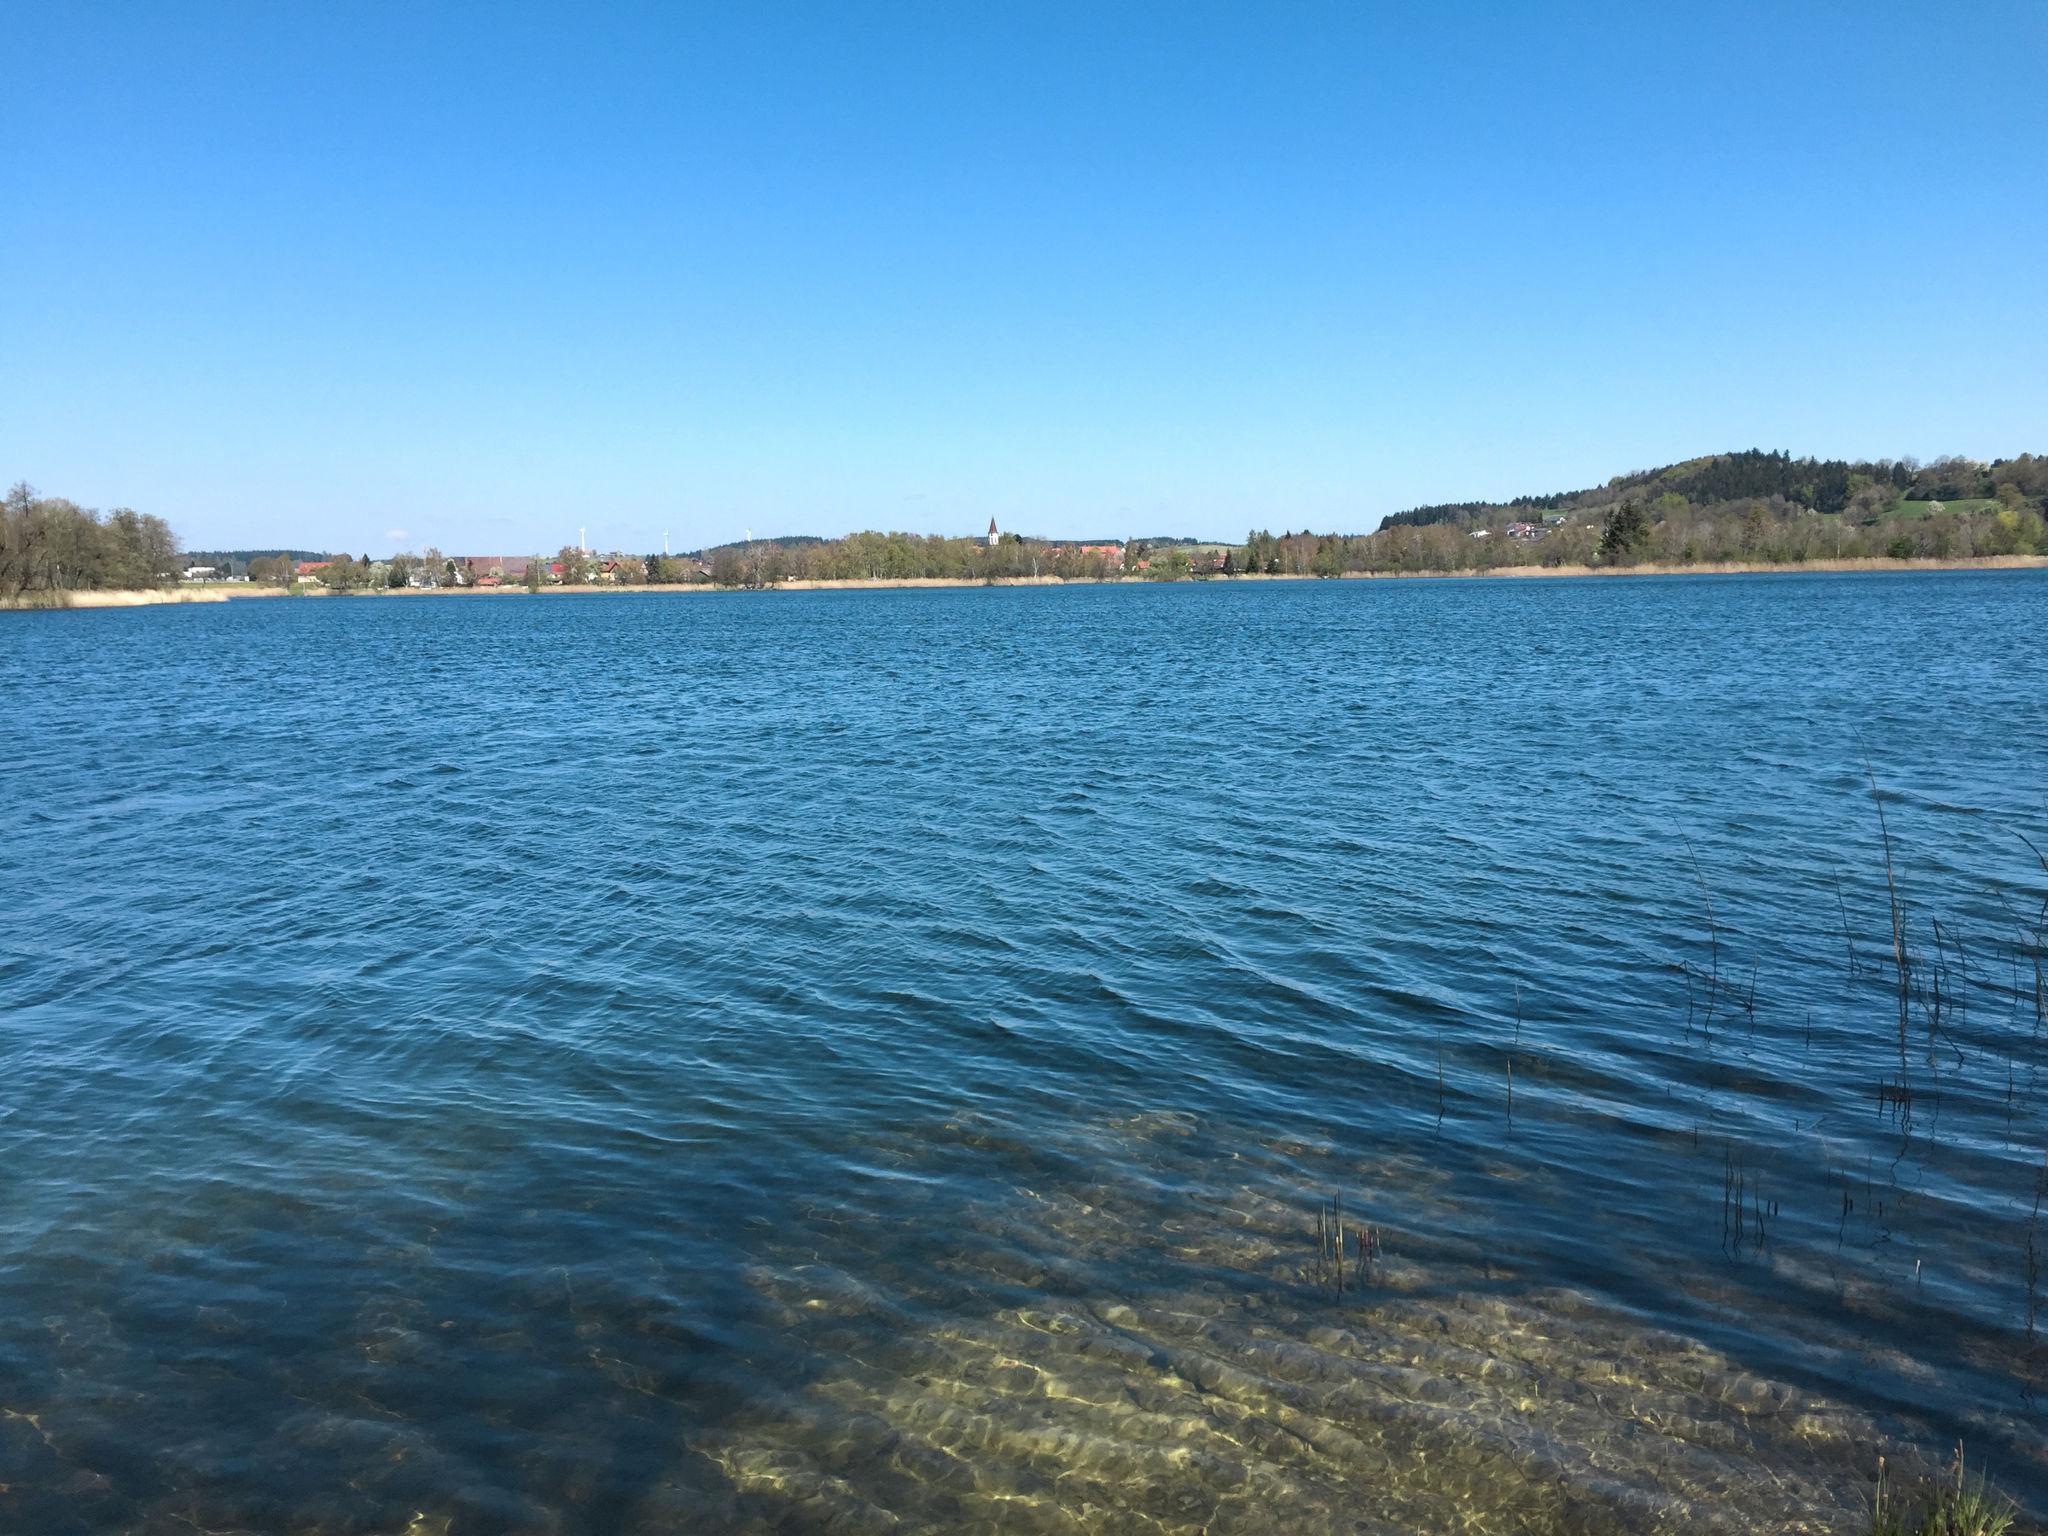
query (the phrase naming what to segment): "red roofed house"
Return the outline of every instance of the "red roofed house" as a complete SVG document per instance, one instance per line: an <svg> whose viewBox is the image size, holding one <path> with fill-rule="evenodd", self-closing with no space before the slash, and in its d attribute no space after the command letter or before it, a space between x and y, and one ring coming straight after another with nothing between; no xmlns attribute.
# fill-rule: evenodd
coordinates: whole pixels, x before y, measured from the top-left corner
<svg viewBox="0 0 2048 1536"><path fill-rule="evenodd" d="M474 556L457 559L458 570L464 571L477 587L495 587L507 580L522 580L531 561L525 557Z"/></svg>
<svg viewBox="0 0 2048 1536"><path fill-rule="evenodd" d="M1078 552L1085 556L1100 557L1113 569L1121 570L1124 562L1124 551L1122 546L1117 544L1077 545Z"/></svg>
<svg viewBox="0 0 2048 1536"><path fill-rule="evenodd" d="M1125 564L1125 548L1119 543L1096 543L1092 544L1057 544L1048 546L1048 552L1056 555L1072 554L1092 559L1100 559L1107 570L1121 572Z"/></svg>

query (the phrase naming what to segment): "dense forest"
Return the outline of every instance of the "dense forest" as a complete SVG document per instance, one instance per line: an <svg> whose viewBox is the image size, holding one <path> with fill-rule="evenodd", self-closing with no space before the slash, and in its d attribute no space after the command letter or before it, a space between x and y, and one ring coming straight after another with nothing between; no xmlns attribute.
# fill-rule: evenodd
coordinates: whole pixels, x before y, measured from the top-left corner
<svg viewBox="0 0 2048 1536"><path fill-rule="evenodd" d="M1502 510L1502 504L1483 502L1467 502L1429 505L1389 515L1382 520L1381 529L1399 526L1418 526L1483 518ZM1579 497L1598 494L1594 492L1565 492L1519 498L1511 505L1518 515L1546 512L1571 504Z"/></svg>
<svg viewBox="0 0 2048 1536"><path fill-rule="evenodd" d="M1600 488L1519 498L1509 502L1466 502L1419 507L1383 518L1381 529L1452 522L1475 524L1516 519L1542 513L1602 506L1633 497L1642 502L1673 494L1698 507L1774 497L1826 514L1879 510L1893 501L1957 501L1995 497L1998 484L2010 481L2031 497L2044 495L2042 462L2032 455L1986 463L1948 456L1924 465L1912 459L1855 462L1790 458L1789 453L1752 450L1696 458L1663 468L1615 477Z"/></svg>
<svg viewBox="0 0 2048 1536"><path fill-rule="evenodd" d="M102 514L61 498L43 498L25 483L17 483L0 502L0 600L16 602L60 601L65 591L147 588L174 580L183 567L176 538L164 520L121 507Z"/></svg>
<svg viewBox="0 0 2048 1536"><path fill-rule="evenodd" d="M1615 478L1600 488L1490 503L1447 504L1395 514L1372 535L1253 535L1252 569L1307 573L1486 569L1504 566L1735 562L1782 564L1846 558L1945 559L2048 552L2042 505L2048 494L2048 456L2028 454L1987 463L1956 457L1870 461L1818 460L1753 450L1709 456Z"/></svg>

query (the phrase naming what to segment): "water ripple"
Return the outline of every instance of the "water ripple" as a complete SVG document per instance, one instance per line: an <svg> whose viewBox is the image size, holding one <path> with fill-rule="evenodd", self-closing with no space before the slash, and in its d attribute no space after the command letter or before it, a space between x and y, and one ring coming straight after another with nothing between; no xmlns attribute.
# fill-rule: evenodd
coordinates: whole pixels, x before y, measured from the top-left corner
<svg viewBox="0 0 2048 1536"><path fill-rule="evenodd" d="M1939 1448L1961 1434L2042 1514L2048 1292L2026 1270L2047 1131L2048 1031L2034 1001L2048 845L2047 579L2019 573L1611 583L1330 583L1242 588L260 603L4 616L0 648L19 723L0 743L13 834L0 842L0 1523L17 1530L628 1531L672 1530L1767 1531L1836 1529L1881 1446ZM1385 1251L1340 1297L1312 1254L1317 1210L1339 1193ZM1903 1039L1891 966L1890 888L1862 753L1882 792L1915 969Z"/></svg>

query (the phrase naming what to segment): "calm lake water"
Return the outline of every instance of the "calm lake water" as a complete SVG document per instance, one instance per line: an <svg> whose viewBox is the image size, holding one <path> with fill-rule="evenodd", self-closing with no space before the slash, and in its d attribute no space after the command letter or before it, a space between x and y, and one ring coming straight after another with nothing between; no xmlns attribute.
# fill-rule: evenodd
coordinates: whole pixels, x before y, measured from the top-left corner
<svg viewBox="0 0 2048 1536"><path fill-rule="evenodd" d="M300 602L0 616L9 724L0 741L0 1528L26 1532L1737 1531L1852 1530L1879 1449L1938 1459L1957 1438L2038 1516L2048 1511L2047 1036L2037 984L2048 837L2048 576L1974 574ZM1912 968L1902 1024L1883 848L1864 753L1882 791ZM1348 1241L1341 1295L1316 1248L1341 1196Z"/></svg>

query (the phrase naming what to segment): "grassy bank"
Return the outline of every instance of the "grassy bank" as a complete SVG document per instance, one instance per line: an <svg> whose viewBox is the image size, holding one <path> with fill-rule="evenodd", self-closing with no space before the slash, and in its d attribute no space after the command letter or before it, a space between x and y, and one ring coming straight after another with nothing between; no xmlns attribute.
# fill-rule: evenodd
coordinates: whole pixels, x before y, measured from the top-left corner
<svg viewBox="0 0 2048 1536"><path fill-rule="evenodd" d="M47 590L20 593L10 598L0 598L0 609L34 610L105 608L125 608L176 604L225 602L232 596L282 596L276 589L261 589L232 592L224 589L162 588L135 590Z"/></svg>

